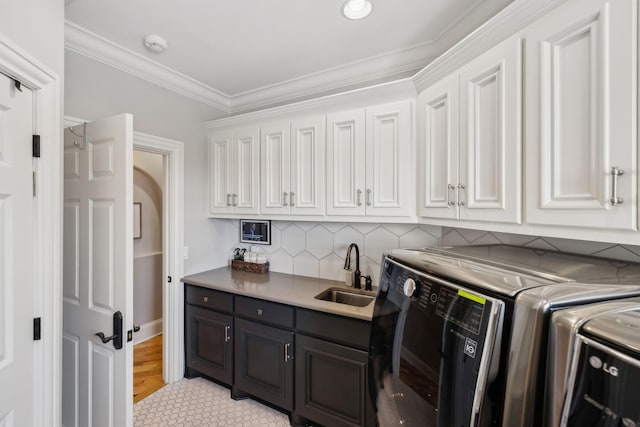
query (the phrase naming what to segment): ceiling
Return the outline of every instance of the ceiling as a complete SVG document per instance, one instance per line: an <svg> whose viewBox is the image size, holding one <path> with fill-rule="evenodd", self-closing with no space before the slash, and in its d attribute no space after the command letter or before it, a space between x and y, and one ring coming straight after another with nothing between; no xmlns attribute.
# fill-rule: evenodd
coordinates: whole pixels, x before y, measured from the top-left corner
<svg viewBox="0 0 640 427"><path fill-rule="evenodd" d="M196 83L215 92L218 97L231 99L261 92L268 96L277 88L303 94L318 93L327 88L349 87L411 75L507 5L513 0L373 0L373 13L362 21L349 21L339 13L343 0L114 0L66 0L67 30L70 25L92 36L107 40L131 56L150 64L160 64L165 72ZM142 39L145 34L157 34L167 39L169 46L163 54L154 54L144 48ZM88 55L90 47L81 52Z"/></svg>

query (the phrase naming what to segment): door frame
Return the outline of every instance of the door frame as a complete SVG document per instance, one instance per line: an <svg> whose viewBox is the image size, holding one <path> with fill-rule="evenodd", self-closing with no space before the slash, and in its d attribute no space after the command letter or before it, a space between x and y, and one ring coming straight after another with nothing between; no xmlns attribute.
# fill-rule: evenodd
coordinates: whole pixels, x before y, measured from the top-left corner
<svg viewBox="0 0 640 427"><path fill-rule="evenodd" d="M50 424L59 425L61 420L62 292L62 230L63 226L62 205L62 167L63 163L62 136L62 78L23 49L4 36L0 34L0 71L18 80L34 92L33 133L41 135L41 157L33 160L35 174L36 196L34 200L34 232L35 268L33 317L42 317L42 339L34 343L34 394L33 399L34 425L41 426Z"/></svg>
<svg viewBox="0 0 640 427"><path fill-rule="evenodd" d="M163 337L163 381L169 384L180 380L184 375L184 297L183 286L180 280L184 274L184 199L183 195L184 181L184 146L183 142L178 141L134 131L133 142L134 150L149 152L163 156L163 223L163 319L162 323ZM79 125L88 121L65 115L64 120L64 127ZM171 283L166 279L171 276Z"/></svg>

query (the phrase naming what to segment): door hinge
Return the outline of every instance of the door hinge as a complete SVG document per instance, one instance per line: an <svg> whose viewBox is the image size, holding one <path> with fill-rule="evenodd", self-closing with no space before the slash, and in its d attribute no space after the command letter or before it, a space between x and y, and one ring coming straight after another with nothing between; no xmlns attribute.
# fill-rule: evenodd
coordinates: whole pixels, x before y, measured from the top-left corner
<svg viewBox="0 0 640 427"><path fill-rule="evenodd" d="M32 138L32 156L35 158L40 158L40 135L33 135Z"/></svg>
<svg viewBox="0 0 640 427"><path fill-rule="evenodd" d="M168 276L168 283L171 283L172 281L172 277L170 276Z"/></svg>
<svg viewBox="0 0 640 427"><path fill-rule="evenodd" d="M33 339L34 341L41 340L41 318L39 317L33 319Z"/></svg>

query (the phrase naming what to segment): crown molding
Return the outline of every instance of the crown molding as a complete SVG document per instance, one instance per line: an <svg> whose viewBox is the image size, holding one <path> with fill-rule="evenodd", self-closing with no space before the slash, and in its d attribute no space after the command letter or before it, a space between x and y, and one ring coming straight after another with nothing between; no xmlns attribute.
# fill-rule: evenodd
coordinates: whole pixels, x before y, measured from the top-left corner
<svg viewBox="0 0 640 427"><path fill-rule="evenodd" d="M196 80L112 42L69 21L65 21L65 49L77 53L115 68L194 100L221 110L227 113L231 112L229 96Z"/></svg>
<svg viewBox="0 0 640 427"><path fill-rule="evenodd" d="M422 91L463 66L482 53L520 31L530 24L567 0L516 0L490 19L477 29L450 48L436 59L425 67L414 76L413 80L418 91Z"/></svg>
<svg viewBox="0 0 640 427"><path fill-rule="evenodd" d="M210 130L218 130L242 125L253 122L263 122L287 117L287 119L313 114L324 114L328 112L356 108L360 108L364 105L371 105L412 98L418 94L411 78L403 79L315 98L296 102L228 117L209 121L203 124L204 128Z"/></svg>

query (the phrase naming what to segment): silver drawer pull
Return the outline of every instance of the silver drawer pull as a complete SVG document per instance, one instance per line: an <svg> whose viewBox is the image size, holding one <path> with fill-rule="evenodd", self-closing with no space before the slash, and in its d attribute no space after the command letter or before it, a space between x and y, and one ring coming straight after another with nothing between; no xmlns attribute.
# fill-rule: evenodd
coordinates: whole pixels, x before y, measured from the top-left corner
<svg viewBox="0 0 640 427"><path fill-rule="evenodd" d="M283 192L283 206L288 206L287 202L287 198L288 194L287 192Z"/></svg>
<svg viewBox="0 0 640 427"><path fill-rule="evenodd" d="M209 298L208 296L204 296L203 298L203 302L207 303L209 299Z"/></svg>
<svg viewBox="0 0 640 427"><path fill-rule="evenodd" d="M257 309L257 314L261 316L263 314L263 310L261 309Z"/></svg>
<svg viewBox="0 0 640 427"><path fill-rule="evenodd" d="M618 176L624 175L624 170L616 166L613 166L610 171L612 179L611 188L611 192L610 205L615 206L624 202L624 200L622 197L618 197L617 193L618 191Z"/></svg>
<svg viewBox="0 0 640 427"><path fill-rule="evenodd" d="M225 327L225 341L223 342L228 343L230 340L230 336L229 332L230 330L230 326L228 325L226 326Z"/></svg>
<svg viewBox="0 0 640 427"><path fill-rule="evenodd" d="M357 206L361 206L362 205L361 198L362 192L359 188L357 191L357 200L356 202Z"/></svg>
<svg viewBox="0 0 640 427"><path fill-rule="evenodd" d="M455 205L455 202L450 200L450 191L455 189L455 188L452 184L448 184L447 186L446 197L446 202L448 207L451 207Z"/></svg>
<svg viewBox="0 0 640 427"><path fill-rule="evenodd" d="M367 189L366 192L366 204L367 206L371 206L371 195L372 191L371 189Z"/></svg>
<svg viewBox="0 0 640 427"><path fill-rule="evenodd" d="M285 343L284 346L284 362L288 362L289 360L293 359L293 355L291 355L289 354L290 348L290 343Z"/></svg>

